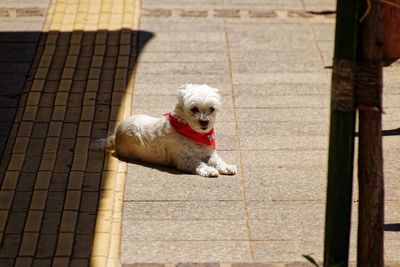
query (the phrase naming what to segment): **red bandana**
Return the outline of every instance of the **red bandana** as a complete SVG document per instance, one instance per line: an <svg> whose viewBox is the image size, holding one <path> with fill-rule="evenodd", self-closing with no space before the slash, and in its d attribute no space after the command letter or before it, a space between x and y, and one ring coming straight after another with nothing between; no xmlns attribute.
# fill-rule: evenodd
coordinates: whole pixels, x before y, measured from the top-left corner
<svg viewBox="0 0 400 267"><path fill-rule="evenodd" d="M187 124L185 124L179 121L174 117L172 116L170 112L168 112L164 114L168 119L170 123L177 132L181 134L198 143L209 146L215 149L216 148L216 144L214 132L214 129L212 129L207 133L199 133L195 131Z"/></svg>

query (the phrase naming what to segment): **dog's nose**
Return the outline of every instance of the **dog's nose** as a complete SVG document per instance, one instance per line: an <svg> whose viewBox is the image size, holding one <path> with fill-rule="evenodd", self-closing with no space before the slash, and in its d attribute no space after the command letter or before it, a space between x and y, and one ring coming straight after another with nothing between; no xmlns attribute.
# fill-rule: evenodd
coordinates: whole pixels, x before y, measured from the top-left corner
<svg viewBox="0 0 400 267"><path fill-rule="evenodd" d="M204 119L200 119L199 122L200 125L204 127L206 127L208 125L209 121L210 120Z"/></svg>

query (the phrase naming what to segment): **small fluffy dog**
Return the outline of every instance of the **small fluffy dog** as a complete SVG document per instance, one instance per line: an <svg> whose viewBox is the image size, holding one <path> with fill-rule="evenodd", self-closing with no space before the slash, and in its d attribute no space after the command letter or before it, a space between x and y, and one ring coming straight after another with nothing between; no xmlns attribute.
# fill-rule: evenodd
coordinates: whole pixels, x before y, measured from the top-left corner
<svg viewBox="0 0 400 267"><path fill-rule="evenodd" d="M217 153L215 147L214 124L217 112L221 109L221 98L217 90L206 85L186 84L179 89L177 101L173 111L165 114L161 119L144 115L137 115L126 118L118 127L115 134L99 141L96 146L110 152L114 151L118 157L127 160L135 160L162 165L173 166L182 171L193 173L207 177L215 177L220 174L233 175L237 173L236 165L230 165L224 162Z"/></svg>

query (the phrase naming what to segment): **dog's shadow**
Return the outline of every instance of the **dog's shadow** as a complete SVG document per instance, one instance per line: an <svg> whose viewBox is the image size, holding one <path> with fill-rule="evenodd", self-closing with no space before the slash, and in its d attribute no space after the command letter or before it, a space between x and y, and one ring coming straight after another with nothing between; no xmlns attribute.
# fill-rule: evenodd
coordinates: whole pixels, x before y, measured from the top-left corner
<svg viewBox="0 0 400 267"><path fill-rule="evenodd" d="M119 160L130 164L139 165L144 167L158 170L158 171L176 175L192 175L194 176L195 174L180 171L172 167L161 165L153 164L137 160L127 159L122 158L117 156L115 152L110 154L112 156Z"/></svg>

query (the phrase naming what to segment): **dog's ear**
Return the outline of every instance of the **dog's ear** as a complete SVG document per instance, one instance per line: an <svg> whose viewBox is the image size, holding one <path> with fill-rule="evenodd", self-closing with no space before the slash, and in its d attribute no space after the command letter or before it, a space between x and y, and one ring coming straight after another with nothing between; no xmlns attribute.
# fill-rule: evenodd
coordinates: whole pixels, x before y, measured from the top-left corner
<svg viewBox="0 0 400 267"><path fill-rule="evenodd" d="M193 87L193 85L189 83L186 83L182 85L179 87L179 92L182 92L192 87Z"/></svg>
<svg viewBox="0 0 400 267"><path fill-rule="evenodd" d="M188 84L185 84L181 86L180 85L177 96L178 104L183 104L183 99L186 92L185 92L188 88Z"/></svg>
<svg viewBox="0 0 400 267"><path fill-rule="evenodd" d="M184 102L184 97L187 92L187 90L191 85L186 83L181 86L180 87L177 96L177 102L174 109L182 111L183 110Z"/></svg>

